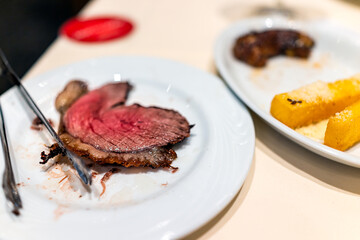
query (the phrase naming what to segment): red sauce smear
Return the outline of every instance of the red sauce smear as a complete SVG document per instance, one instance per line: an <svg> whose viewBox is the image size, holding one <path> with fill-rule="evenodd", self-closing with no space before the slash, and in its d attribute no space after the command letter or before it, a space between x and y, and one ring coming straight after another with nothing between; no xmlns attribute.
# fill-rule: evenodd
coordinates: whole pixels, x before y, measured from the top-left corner
<svg viewBox="0 0 360 240"><path fill-rule="evenodd" d="M67 177L68 179L68 175L66 175L66 176L62 178L59 182L59 183L63 182Z"/></svg>
<svg viewBox="0 0 360 240"><path fill-rule="evenodd" d="M24 187L25 186L24 182L21 182L16 184L18 188L19 187Z"/></svg>
<svg viewBox="0 0 360 240"><path fill-rule="evenodd" d="M33 119L32 123L33 124L29 127L33 130L39 131L42 130L42 126L43 124L41 120L37 117ZM48 119L48 121L53 128L54 126L53 121L50 119Z"/></svg>
<svg viewBox="0 0 360 240"><path fill-rule="evenodd" d="M98 174L99 173L94 171L91 173L93 179L94 178L98 175Z"/></svg>
<svg viewBox="0 0 360 240"><path fill-rule="evenodd" d="M178 171L178 167L176 167L170 166L171 172L172 173L174 173Z"/></svg>
<svg viewBox="0 0 360 240"><path fill-rule="evenodd" d="M105 182L110 178L110 175L111 177L113 173L116 173L120 171L121 170L117 168L113 168L111 169L107 172L104 175L101 180L101 184L103 188L102 193L101 191L100 197L104 194L106 190L106 186Z"/></svg>

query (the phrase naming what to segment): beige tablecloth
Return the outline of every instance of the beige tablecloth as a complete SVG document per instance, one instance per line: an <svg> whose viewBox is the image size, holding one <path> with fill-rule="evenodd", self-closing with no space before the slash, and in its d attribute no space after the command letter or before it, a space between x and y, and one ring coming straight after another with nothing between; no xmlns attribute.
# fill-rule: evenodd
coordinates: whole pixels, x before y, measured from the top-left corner
<svg viewBox="0 0 360 240"><path fill-rule="evenodd" d="M252 166L244 185L234 200L216 217L207 224L186 238L190 239L352 239L360 239L360 170L337 163L314 154L292 142L275 131L252 113L256 132L256 147ZM136 0L132 1L120 0L97 0L89 3L81 14L87 16L110 14L126 16L135 22L136 28L130 36L120 40L99 44L82 44L60 37L55 41L24 78L29 78L56 67L80 60L99 56L116 55L145 55L163 57L183 62L212 73L216 73L213 56L213 48L216 37L228 26L235 21L249 17L256 4L266 5L275 5L276 1L214 0ZM320 18L330 18L356 31L360 31L360 10L359 6L343 1L330 0L312 1L308 0L300 1L283 0L282 4L291 7L299 12L299 17L303 19Z"/></svg>

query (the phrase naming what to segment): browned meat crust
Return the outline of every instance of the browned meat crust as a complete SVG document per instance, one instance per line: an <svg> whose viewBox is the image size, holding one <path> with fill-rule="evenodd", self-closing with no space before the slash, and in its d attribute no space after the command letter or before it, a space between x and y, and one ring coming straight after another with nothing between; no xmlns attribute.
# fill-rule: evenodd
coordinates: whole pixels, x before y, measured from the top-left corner
<svg viewBox="0 0 360 240"><path fill-rule="evenodd" d="M279 55L283 55L302 58L308 58L310 54L311 50L315 43L309 36L294 30L268 30L270 31L256 32L251 32L238 38L233 49L234 56L238 59L254 67L261 67L265 66L268 58Z"/></svg>
<svg viewBox="0 0 360 240"><path fill-rule="evenodd" d="M100 164L117 164L121 165L125 167L150 167L154 168L165 167L170 167L172 162L177 156L174 150L170 148L164 147L158 147L147 150L136 152L128 153L124 153L108 152L97 149L89 144L84 143L80 141L80 139L72 137L70 134L65 133L60 136L62 140L68 148L78 155L92 160Z"/></svg>

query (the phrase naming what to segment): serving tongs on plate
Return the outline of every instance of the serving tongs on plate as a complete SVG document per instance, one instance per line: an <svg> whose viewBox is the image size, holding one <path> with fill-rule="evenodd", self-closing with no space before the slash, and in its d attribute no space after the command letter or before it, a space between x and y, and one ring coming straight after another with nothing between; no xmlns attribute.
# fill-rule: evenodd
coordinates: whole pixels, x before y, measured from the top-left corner
<svg viewBox="0 0 360 240"><path fill-rule="evenodd" d="M1 103L0 105L0 123L1 121L0 131L1 141L4 155L5 163L5 168L4 170L2 186L5 194L6 199L7 199L10 206L9 206L12 210L12 211L15 215L19 215L21 213L18 211L22 208L22 204L15 180L13 171L11 161L6 133L5 122L2 110Z"/></svg>
<svg viewBox="0 0 360 240"><path fill-rule="evenodd" d="M66 148L64 144L50 124L31 97L20 81L19 77L17 75L13 70L9 64L4 54L0 48L0 75L3 75L10 79L13 84L17 86L21 95L25 101L31 109L41 121L54 139L62 150L63 154L66 155L76 170L80 178L85 185L91 185L91 175L87 167L84 162L80 157L76 155Z"/></svg>

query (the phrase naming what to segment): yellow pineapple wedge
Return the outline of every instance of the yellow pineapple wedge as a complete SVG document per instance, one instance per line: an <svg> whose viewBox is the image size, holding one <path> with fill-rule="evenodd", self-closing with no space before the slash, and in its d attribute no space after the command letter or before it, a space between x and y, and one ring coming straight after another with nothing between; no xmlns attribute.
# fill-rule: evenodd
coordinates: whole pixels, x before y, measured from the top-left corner
<svg viewBox="0 0 360 240"><path fill-rule="evenodd" d="M272 100L270 112L275 118L289 127L293 128L301 127L328 118L338 112L342 111L344 108L360 99L360 74L351 78L336 81L332 83L328 83L320 81L307 85L293 91L276 95Z"/></svg>
<svg viewBox="0 0 360 240"><path fill-rule="evenodd" d="M347 107L342 111L337 113L333 116L329 118L329 122L328 122L325 134L324 143L326 145L339 150L344 151L351 147L356 143L360 141L360 101L357 102Z"/></svg>

